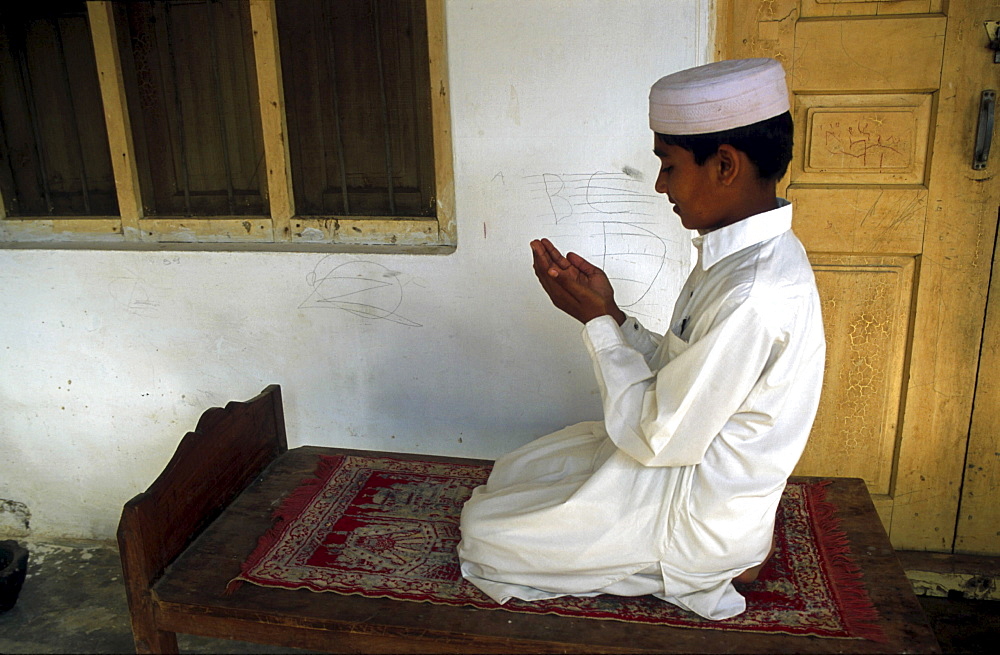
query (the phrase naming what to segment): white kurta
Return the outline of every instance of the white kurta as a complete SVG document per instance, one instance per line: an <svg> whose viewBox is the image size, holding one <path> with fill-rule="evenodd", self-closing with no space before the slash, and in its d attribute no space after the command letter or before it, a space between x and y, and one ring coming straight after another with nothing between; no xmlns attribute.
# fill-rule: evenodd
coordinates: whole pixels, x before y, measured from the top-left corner
<svg viewBox="0 0 1000 655"><path fill-rule="evenodd" d="M819 300L811 267L802 246L791 230L792 207L782 200L782 206L694 239L699 260L681 291L666 338L650 333L631 317L620 327L607 315L586 324L583 338L593 361L603 400L605 422L580 423L531 443L499 459L486 485L477 488L463 510L459 551L464 576L501 604L512 597L535 600L563 595L654 595L714 620L742 613L746 603L731 584L733 578L767 557L780 494L805 445L815 414L822 384L825 347Z"/></svg>

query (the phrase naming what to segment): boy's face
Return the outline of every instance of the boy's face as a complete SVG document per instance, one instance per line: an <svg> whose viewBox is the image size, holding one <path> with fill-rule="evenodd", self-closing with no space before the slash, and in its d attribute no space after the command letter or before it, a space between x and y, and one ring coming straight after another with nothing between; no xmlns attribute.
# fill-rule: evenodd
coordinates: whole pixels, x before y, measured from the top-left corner
<svg viewBox="0 0 1000 655"><path fill-rule="evenodd" d="M665 144L658 136L654 136L654 153L660 160L660 169L655 185L655 191L666 194L673 207L674 212L679 216L684 227L692 230L709 231L718 227L723 218L716 207L711 164L714 156L701 165L696 163L692 152L678 146Z"/></svg>

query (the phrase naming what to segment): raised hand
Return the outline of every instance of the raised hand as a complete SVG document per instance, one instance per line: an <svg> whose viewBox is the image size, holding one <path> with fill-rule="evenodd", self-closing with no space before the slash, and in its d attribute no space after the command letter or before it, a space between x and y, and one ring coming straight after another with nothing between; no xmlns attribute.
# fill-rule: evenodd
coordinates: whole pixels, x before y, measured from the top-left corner
<svg viewBox="0 0 1000 655"><path fill-rule="evenodd" d="M621 325L626 318L615 302L613 288L607 276L601 269L575 253L569 253L565 258L548 239L531 241L534 270L543 288L556 307L584 323L603 315L610 315Z"/></svg>

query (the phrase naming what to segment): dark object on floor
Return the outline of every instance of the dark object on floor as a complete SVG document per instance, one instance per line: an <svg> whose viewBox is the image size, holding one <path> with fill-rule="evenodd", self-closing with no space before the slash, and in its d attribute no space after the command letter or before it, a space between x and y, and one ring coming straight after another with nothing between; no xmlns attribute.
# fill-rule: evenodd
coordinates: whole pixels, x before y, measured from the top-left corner
<svg viewBox="0 0 1000 655"><path fill-rule="evenodd" d="M5 612L13 608L17 601L19 594L24 582L27 569L28 551L13 540L0 541L0 612Z"/></svg>
<svg viewBox="0 0 1000 655"><path fill-rule="evenodd" d="M240 565L272 523L271 515L284 496L315 471L318 454L337 454L335 449L304 447L287 452L280 389L275 385L253 400L205 412L195 432L186 435L166 469L154 483L125 506L119 528L119 542L137 650L141 652L177 652L176 631L335 652L721 652L941 652L893 550L862 481L839 479L830 485L828 500L835 505L855 560L864 577L887 639L884 643L860 640L697 630L499 611L245 585L229 597L224 589L240 572ZM456 462L468 460L419 456L423 459Z"/></svg>
<svg viewBox="0 0 1000 655"><path fill-rule="evenodd" d="M958 594L952 594L947 597L920 596L919 599L941 645L943 653L982 654L996 652L997 639L1000 635L1000 600L972 600L963 598Z"/></svg>

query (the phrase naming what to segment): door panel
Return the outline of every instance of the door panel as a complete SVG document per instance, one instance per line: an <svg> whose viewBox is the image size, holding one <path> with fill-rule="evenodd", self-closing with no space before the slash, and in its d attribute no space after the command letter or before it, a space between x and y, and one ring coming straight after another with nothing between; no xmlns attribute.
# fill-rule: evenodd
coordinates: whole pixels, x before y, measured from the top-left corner
<svg viewBox="0 0 1000 655"><path fill-rule="evenodd" d="M994 65L982 21L1000 18L1000 0L944 3L940 0L857 2L850 0L724 0L718 5L718 58L768 56L781 60L788 74L796 131L793 164L778 190L795 205L794 228L809 252L823 304L828 350L823 395L813 433L796 473L860 477L866 480L896 547L948 551L953 545L1000 192L994 160L984 172L971 169L973 131L980 90L997 87L1000 65Z"/></svg>
<svg viewBox="0 0 1000 655"><path fill-rule="evenodd" d="M870 252L919 254L922 249L927 202L927 188L876 188L856 187L846 188L787 189L786 196L795 206L796 234L810 251L823 252Z"/></svg>
<svg viewBox="0 0 1000 655"><path fill-rule="evenodd" d="M865 16L901 14L916 14L940 12L943 0L895 0L884 2L875 2L863 0L802 0L802 17L848 16L857 15Z"/></svg>
<svg viewBox="0 0 1000 655"><path fill-rule="evenodd" d="M1000 541L1000 504L997 500L1000 489L1000 397L1000 242L995 247L988 303L986 328L984 333L969 444L955 546L956 552L990 555L996 555Z"/></svg>
<svg viewBox="0 0 1000 655"><path fill-rule="evenodd" d="M792 85L796 93L821 92L837 89L878 92L889 89L910 90L932 90L938 88L943 51L946 18L937 16L882 19L853 17L845 20L798 21L795 27Z"/></svg>
<svg viewBox="0 0 1000 655"><path fill-rule="evenodd" d="M872 494L889 494L895 456L897 424L915 266L913 257L904 256L836 255L813 253L811 258L820 292L828 345L827 363L822 402L808 447L796 472L805 475L825 475L831 470L846 471L865 480Z"/></svg>
<svg viewBox="0 0 1000 655"><path fill-rule="evenodd" d="M796 142L801 145L802 157L794 159L791 169L791 182L796 185L811 184L884 185L923 185L925 178L932 108L932 94L896 94L892 95L843 93L839 95L817 95L797 94L795 100Z"/></svg>

